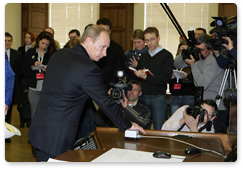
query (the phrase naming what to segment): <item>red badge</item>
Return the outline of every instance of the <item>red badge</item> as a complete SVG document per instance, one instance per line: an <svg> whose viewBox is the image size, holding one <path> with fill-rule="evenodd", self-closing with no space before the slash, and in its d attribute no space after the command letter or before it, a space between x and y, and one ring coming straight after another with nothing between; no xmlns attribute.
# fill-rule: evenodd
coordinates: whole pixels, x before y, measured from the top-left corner
<svg viewBox="0 0 243 169"><path fill-rule="evenodd" d="M174 84L174 90L180 90L181 88L181 84L180 83L178 84Z"/></svg>
<svg viewBox="0 0 243 169"><path fill-rule="evenodd" d="M36 79L39 80L43 80L44 78L44 73L36 73Z"/></svg>

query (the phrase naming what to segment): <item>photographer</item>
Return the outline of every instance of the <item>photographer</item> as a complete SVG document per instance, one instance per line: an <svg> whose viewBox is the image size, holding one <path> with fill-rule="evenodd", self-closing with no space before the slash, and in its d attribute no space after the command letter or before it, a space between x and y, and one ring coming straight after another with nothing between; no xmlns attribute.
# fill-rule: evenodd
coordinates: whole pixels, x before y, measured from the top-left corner
<svg viewBox="0 0 243 169"><path fill-rule="evenodd" d="M235 62L237 62L237 50L234 46L233 41L229 38L231 37L222 37L222 39L224 39L229 43L227 44L222 44L222 46L224 46L227 50L229 55L230 55L229 57L234 59ZM219 50L213 50L214 54L215 57L218 64L220 68L224 69L227 68L227 67L229 63L229 58L223 56L221 51Z"/></svg>
<svg viewBox="0 0 243 169"><path fill-rule="evenodd" d="M148 128L148 126L150 122L150 109L142 104L141 103L138 98L142 95L142 93L141 82L136 80L130 80L128 84L132 86L132 88L127 90L127 99L125 96L125 101L122 101L122 104L125 109L125 110L123 113L126 119L135 122L139 125L144 128Z"/></svg>
<svg viewBox="0 0 243 169"><path fill-rule="evenodd" d="M177 131L196 132L215 133L214 126L212 123L215 118L216 118L217 106L214 100L204 100L202 104L200 106L200 111L202 114L203 119L200 123L200 114L194 113L195 117L189 114L193 111L190 110L197 108L195 107L188 107L188 105L183 106L178 109L164 124L161 129L162 130Z"/></svg>
<svg viewBox="0 0 243 169"><path fill-rule="evenodd" d="M191 70L194 78L194 82L195 86L200 86L204 87L203 98L205 100L215 100L215 99L218 94L224 74L224 70L219 67L214 56L213 57L213 53L211 50L210 42L211 36L210 36L206 34L202 34L197 37L195 47L200 51L198 55L194 56L197 58L195 58L191 55L187 58L183 59L180 55L175 59L174 64L175 67L185 67L189 64L191 66ZM227 130L226 121L227 123L227 111L222 101L218 107L219 111L218 116L219 118L214 122L216 122L215 127L215 132L218 133L225 133Z"/></svg>
<svg viewBox="0 0 243 169"><path fill-rule="evenodd" d="M123 115L127 120L135 122L144 128L148 128L148 126L150 122L150 111L147 107L140 103L140 101L138 99L142 94L141 82L136 80L132 80L127 83L131 86L127 88L127 97L123 92L123 100L120 100L120 102L124 109L122 110ZM97 126L112 127L115 125L105 116L105 114L100 110L98 110L95 115L95 122ZM112 89L111 88L108 92L109 96L110 94L112 98L113 97L111 94Z"/></svg>
<svg viewBox="0 0 243 169"><path fill-rule="evenodd" d="M196 28L195 31L195 37L196 39L199 35L203 34L206 34L206 29L202 28L198 27L200 28Z"/></svg>
<svg viewBox="0 0 243 169"><path fill-rule="evenodd" d="M204 100L210 99L214 100L218 93L223 78L224 72L218 65L212 51L211 50L210 45L210 41L211 37L210 36L206 34L201 34L196 40L195 48L196 47L200 52L198 55L198 57L197 62L195 59L191 54L190 57L183 60L183 56L179 55L175 58L174 65L176 67L185 67L189 65L190 65L192 73L194 78L194 82L195 86L203 86L204 88L204 94L203 96ZM222 103L221 104L219 110L225 109Z"/></svg>
<svg viewBox="0 0 243 169"><path fill-rule="evenodd" d="M183 74L179 74L180 78L178 80L174 74L172 74L172 77L169 83L171 95L170 98L170 102L171 114L172 114L180 107L187 104L188 105L194 105L194 94L195 86L194 84L190 66L186 66L188 67L185 67L181 70L185 73ZM186 41L182 41L179 45L178 55L181 54L182 50L186 49L188 48L188 44Z"/></svg>

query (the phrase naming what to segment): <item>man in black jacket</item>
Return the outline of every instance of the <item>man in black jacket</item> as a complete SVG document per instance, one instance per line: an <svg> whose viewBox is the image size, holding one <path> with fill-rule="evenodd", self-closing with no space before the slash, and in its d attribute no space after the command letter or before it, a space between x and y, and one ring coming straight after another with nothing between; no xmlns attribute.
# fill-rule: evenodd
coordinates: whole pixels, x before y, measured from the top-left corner
<svg viewBox="0 0 243 169"><path fill-rule="evenodd" d="M16 50L11 48L12 42L13 42L13 38L11 34L7 32L5 32L5 50L7 54L8 58L8 60L10 63L12 69L15 74L15 82L13 95L12 99L14 100L15 96L17 96L17 93L21 75L22 63L23 60L20 52ZM7 115L5 119L6 122L11 123L12 105L14 104L12 104L8 111Z"/></svg>
<svg viewBox="0 0 243 169"><path fill-rule="evenodd" d="M101 69L102 75L106 89L109 90L111 86L110 85L111 82L116 83L118 79L117 78L117 71L120 70L125 70L125 57L123 48L119 44L112 40L110 40L109 48L107 50L107 55L103 58L98 61L97 64ZM111 34L112 25L111 21L107 18L100 18L97 22L96 24L101 26L103 27Z"/></svg>
<svg viewBox="0 0 243 169"><path fill-rule="evenodd" d="M97 104L114 123L120 130L124 130L128 129L135 130L139 130L145 134L144 130L136 124L125 119L122 114L123 109L121 105L119 105L108 95L103 82L100 69L93 61L99 61L102 57L106 56L106 51L110 43L109 35L105 29L100 26L94 25L88 27L84 32L81 39L81 43L71 48L62 49L56 52L49 60L44 83L36 113L31 124L28 136L31 143L36 149L36 155L37 161L47 161L50 157L54 158L68 150L73 149L82 110L88 98L94 100ZM123 102L121 103L124 105L127 103Z"/></svg>
<svg viewBox="0 0 243 169"><path fill-rule="evenodd" d="M143 95L142 94L142 91L141 82L136 80L130 80L128 84L129 86L127 90L127 96L123 98L126 99L127 99L127 105L124 106L123 116L128 120L136 123L142 127L147 129L150 123L150 111L148 107L142 104L139 100L139 96ZM95 120L96 126L109 127L114 127L114 125L111 120L107 119L106 115L101 111L99 109L95 114ZM109 95L111 90L108 91Z"/></svg>
<svg viewBox="0 0 243 169"><path fill-rule="evenodd" d="M139 96L143 95L142 94L141 82L136 80L132 80L127 83L133 87L129 90L127 92L128 106L126 107L125 108L124 114L125 118L131 121L135 122L139 125L144 128L147 128L150 122L150 111L148 107L143 105L139 100Z"/></svg>

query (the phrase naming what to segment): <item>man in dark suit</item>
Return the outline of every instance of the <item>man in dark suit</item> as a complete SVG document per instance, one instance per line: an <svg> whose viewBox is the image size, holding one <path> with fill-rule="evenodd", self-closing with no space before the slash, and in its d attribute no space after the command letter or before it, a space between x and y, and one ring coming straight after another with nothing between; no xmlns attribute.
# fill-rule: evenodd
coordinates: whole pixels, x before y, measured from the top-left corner
<svg viewBox="0 0 243 169"><path fill-rule="evenodd" d="M23 60L20 52L11 48L12 42L13 42L13 38L11 34L7 32L5 32L5 50L7 54L8 58L9 61L12 69L15 74L15 82L13 95L12 99L14 100L14 97L17 96L19 83L20 83L21 72L22 66L22 60ZM12 104L8 111L7 115L5 119L6 122L11 123L12 105L14 104ZM7 141L9 141L8 139Z"/></svg>
<svg viewBox="0 0 243 169"><path fill-rule="evenodd" d="M120 130L124 130L128 129L135 130L139 130L145 134L144 130L136 124L125 119L122 114L123 109L122 106L117 104L108 94L103 83L101 72L98 66L92 61L99 61L102 57L106 56L106 51L110 43L109 33L101 26L94 25L88 27L84 32L81 39L81 43L71 48L62 49L56 52L49 61L44 83L36 113L31 124L28 136L31 143L36 149L36 155L37 161L46 161L51 157L53 158L69 150L74 148L75 138L76 137L82 110L88 98L94 100L97 104L115 124ZM127 102L122 101L122 105L126 108Z"/></svg>
<svg viewBox="0 0 243 169"><path fill-rule="evenodd" d="M107 50L107 55L103 58L98 61L97 64L101 69L102 75L106 89L109 90L111 86L110 85L111 82L116 83L118 79L117 78L117 71L120 70L125 70L125 57L123 48L119 44L112 40L110 40L109 48ZM97 20L96 24L101 26L103 27L111 34L112 25L111 21L107 18L99 18L101 19Z"/></svg>

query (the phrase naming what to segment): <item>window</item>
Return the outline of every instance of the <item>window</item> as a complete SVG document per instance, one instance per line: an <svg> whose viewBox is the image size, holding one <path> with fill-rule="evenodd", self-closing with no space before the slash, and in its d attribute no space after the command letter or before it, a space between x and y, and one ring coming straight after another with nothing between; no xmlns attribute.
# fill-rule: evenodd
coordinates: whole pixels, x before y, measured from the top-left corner
<svg viewBox="0 0 243 169"><path fill-rule="evenodd" d="M98 18L98 4L96 3L50 3L50 25L55 31L55 38L60 44L61 48L69 41L68 32L72 29L79 29L81 35L86 25L91 24L89 23L95 24Z"/></svg>
<svg viewBox="0 0 243 169"><path fill-rule="evenodd" d="M175 56L179 42L179 34L164 10L159 3L146 3L145 6L145 28L148 27L157 27L159 31L160 37L160 43L162 47L170 51L173 55L175 58ZM186 35L187 36L187 32L192 26L194 30L195 29L199 27L205 28L208 34L209 22L209 4L207 3L168 3L168 5L170 9Z"/></svg>

